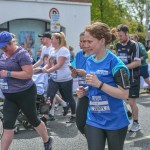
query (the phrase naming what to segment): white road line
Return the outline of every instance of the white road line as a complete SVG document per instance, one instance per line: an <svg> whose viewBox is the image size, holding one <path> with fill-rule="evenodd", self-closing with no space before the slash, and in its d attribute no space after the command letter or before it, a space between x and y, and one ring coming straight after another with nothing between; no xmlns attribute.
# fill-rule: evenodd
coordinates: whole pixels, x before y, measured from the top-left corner
<svg viewBox="0 0 150 150"><path fill-rule="evenodd" d="M131 140L127 140L126 139L125 144L127 144L138 141L146 139L150 139L150 135L146 136L140 138L136 138Z"/></svg>
<svg viewBox="0 0 150 150"><path fill-rule="evenodd" d="M139 138L138 138L131 140L127 140L126 139L125 144L129 144L134 142L146 139L150 139L150 135L146 136L143 137ZM108 149L108 145L106 145L105 148L107 150Z"/></svg>

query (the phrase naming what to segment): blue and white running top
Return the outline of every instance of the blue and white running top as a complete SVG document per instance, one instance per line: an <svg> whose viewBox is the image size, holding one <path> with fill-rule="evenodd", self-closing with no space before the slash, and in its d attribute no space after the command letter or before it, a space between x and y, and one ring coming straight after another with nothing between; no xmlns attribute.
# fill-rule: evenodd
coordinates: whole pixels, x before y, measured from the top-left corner
<svg viewBox="0 0 150 150"><path fill-rule="evenodd" d="M81 50L76 54L75 61L75 68L77 69L81 69L86 70L86 62L90 55L84 56L84 54L83 50ZM78 77L78 82L80 86L85 86L83 87L87 86L86 83L86 77L80 76L78 74L77 79Z"/></svg>
<svg viewBox="0 0 150 150"><path fill-rule="evenodd" d="M115 130L120 129L128 125L129 123L129 119L128 119L123 100L115 98L102 91L95 87L91 86L89 86L89 91L88 95L89 99L89 105L87 115L87 120L86 122L87 124L98 128L110 130ZM116 83L114 81L114 76L117 71L121 68L124 67L129 72L128 68L127 68L121 60L114 55L111 51L107 50L106 56L102 59L98 61L94 59L94 56L89 57L87 61L86 70L87 74L93 73L96 74L99 80L107 84L112 86L117 87Z"/></svg>

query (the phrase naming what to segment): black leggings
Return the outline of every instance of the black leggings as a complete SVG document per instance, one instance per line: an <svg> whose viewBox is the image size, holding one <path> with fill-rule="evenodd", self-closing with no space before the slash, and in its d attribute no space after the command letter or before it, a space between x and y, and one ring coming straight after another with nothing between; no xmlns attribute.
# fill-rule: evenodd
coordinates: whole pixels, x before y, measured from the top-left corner
<svg viewBox="0 0 150 150"><path fill-rule="evenodd" d="M105 148L105 143L107 138L108 145L108 149L111 150L123 150L124 143L128 127L127 126L121 129L115 130L106 130L98 128L88 125L86 125L86 136L88 144L88 150L104 150Z"/></svg>
<svg viewBox="0 0 150 150"><path fill-rule="evenodd" d="M79 131L83 134L85 134L85 128L87 116L88 103L88 99L89 100L87 96L85 96L79 99L78 100L76 112L76 124Z"/></svg>
<svg viewBox="0 0 150 150"><path fill-rule="evenodd" d="M49 83L48 86L47 93L47 97L50 97L52 103L53 101L53 100L58 90L59 90L60 93L64 101L68 102L70 106L71 110L71 113L74 114L75 114L76 106L75 99L74 101L72 89L73 80L71 80L63 82L56 82L51 79L50 79L48 83Z"/></svg>
<svg viewBox="0 0 150 150"><path fill-rule="evenodd" d="M3 125L4 129L13 129L18 115L19 110L21 109L21 110L27 118L29 122L32 126L37 127L40 123L41 121L38 119L36 111L36 106L35 102L36 100L36 96L37 92L36 91L36 87L34 83L30 88L22 92L14 93L4 93L5 98L3 112L4 116L4 120Z"/></svg>

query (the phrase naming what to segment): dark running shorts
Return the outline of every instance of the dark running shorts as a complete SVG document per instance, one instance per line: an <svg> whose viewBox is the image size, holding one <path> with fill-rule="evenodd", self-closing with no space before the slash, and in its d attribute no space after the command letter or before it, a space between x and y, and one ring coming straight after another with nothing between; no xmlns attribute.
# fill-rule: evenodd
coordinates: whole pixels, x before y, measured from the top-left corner
<svg viewBox="0 0 150 150"><path fill-rule="evenodd" d="M139 98L140 84L140 78L134 82L130 82L129 96L129 98Z"/></svg>
<svg viewBox="0 0 150 150"><path fill-rule="evenodd" d="M140 69L140 76L141 76L145 79L149 77L148 69L148 65L144 66L141 66Z"/></svg>

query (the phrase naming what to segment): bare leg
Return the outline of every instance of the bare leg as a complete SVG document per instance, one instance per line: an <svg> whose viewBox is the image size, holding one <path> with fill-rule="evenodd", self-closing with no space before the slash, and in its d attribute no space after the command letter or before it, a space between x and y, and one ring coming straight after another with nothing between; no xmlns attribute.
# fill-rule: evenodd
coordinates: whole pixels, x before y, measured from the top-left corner
<svg viewBox="0 0 150 150"><path fill-rule="evenodd" d="M54 116L54 110L55 112L54 108L55 110L56 97L56 95L53 100L53 101L49 114L52 114L50 115Z"/></svg>
<svg viewBox="0 0 150 150"><path fill-rule="evenodd" d="M149 86L150 89L150 78L148 77L149 78L145 78L144 80Z"/></svg>
<svg viewBox="0 0 150 150"><path fill-rule="evenodd" d="M61 97L57 94L56 94L55 98L58 103L61 103L63 101Z"/></svg>
<svg viewBox="0 0 150 150"><path fill-rule="evenodd" d="M55 97L55 98L58 103L62 105L62 107L66 107L67 105L67 104L57 93Z"/></svg>
<svg viewBox="0 0 150 150"><path fill-rule="evenodd" d="M4 131L1 142L1 150L8 150L10 145L12 142L14 135L14 130L10 129L12 130L4 129Z"/></svg>
<svg viewBox="0 0 150 150"><path fill-rule="evenodd" d="M136 103L136 99L134 98L129 98L128 101L132 111L133 116L133 120L138 120L138 116L139 110Z"/></svg>
<svg viewBox="0 0 150 150"><path fill-rule="evenodd" d="M42 138L44 143L46 143L47 142L49 138L45 124L44 124L42 120L40 124L37 128L36 126L35 129L39 134Z"/></svg>

